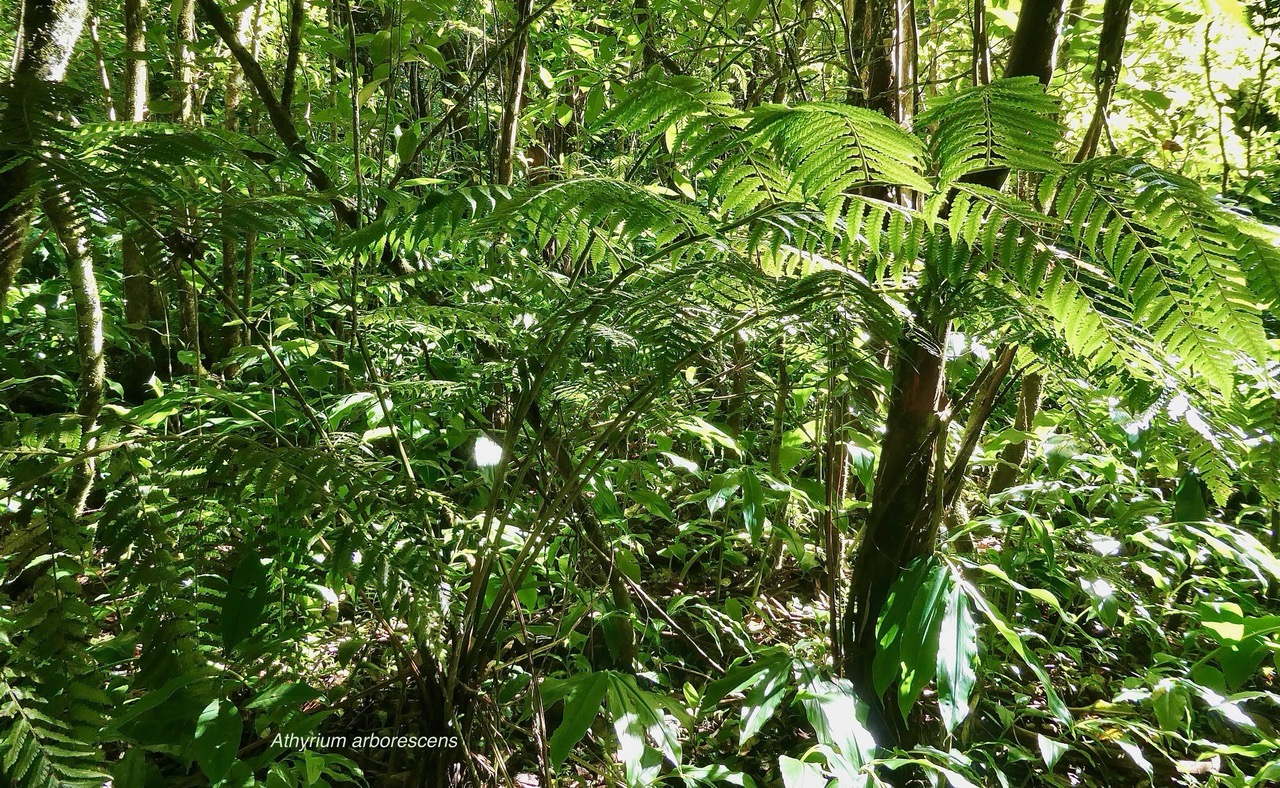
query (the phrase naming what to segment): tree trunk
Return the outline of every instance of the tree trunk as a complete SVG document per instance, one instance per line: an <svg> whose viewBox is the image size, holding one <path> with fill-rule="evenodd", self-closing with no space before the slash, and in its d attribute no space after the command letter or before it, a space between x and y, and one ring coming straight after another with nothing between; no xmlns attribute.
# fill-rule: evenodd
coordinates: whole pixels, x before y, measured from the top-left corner
<svg viewBox="0 0 1280 788"><path fill-rule="evenodd" d="M1106 0L1103 15L1103 24L1097 60L1093 77L1096 94L1096 101L1093 117L1074 161L1081 162L1093 157L1101 139L1112 94L1117 83L1123 58L1124 43L1132 4L1132 0Z"/></svg>
<svg viewBox="0 0 1280 788"><path fill-rule="evenodd" d="M117 116L112 93L110 75L102 50L98 27L97 11L88 19L88 26L93 53L98 72L106 116L109 121L113 122L117 120Z"/></svg>
<svg viewBox="0 0 1280 788"><path fill-rule="evenodd" d="M148 119L149 80L148 66L146 58L146 0L124 0L125 54L125 103L123 119L139 123Z"/></svg>
<svg viewBox="0 0 1280 788"><path fill-rule="evenodd" d="M296 75L301 55L302 32L307 14L306 0L290 0L290 15L288 49L281 91L281 102L285 109L289 110L292 106L295 90ZM241 33L242 35L244 17L242 13L241 20Z"/></svg>
<svg viewBox="0 0 1280 788"><path fill-rule="evenodd" d="M66 255L68 274L77 316L77 351L79 356L78 411L81 421L80 451L85 454L95 449L96 439L93 435L102 405L105 380L105 373L102 307L84 223L76 217L69 200L55 182L42 201L45 214L49 219ZM75 467L67 498L74 516L79 517L83 512L93 485L96 463L92 457L86 457Z"/></svg>
<svg viewBox="0 0 1280 788"><path fill-rule="evenodd" d="M19 50L9 87L9 98L4 114L0 118L0 137L10 142L8 149L0 158L0 309L7 303L8 292L21 268L33 207L30 193L36 164L27 155L38 143L31 133L38 126L30 121L42 113L51 95L51 85L64 81L68 64L84 25L87 14L87 0L28 0L24 4Z"/></svg>
<svg viewBox="0 0 1280 788"><path fill-rule="evenodd" d="M939 415L944 395L944 360L948 323L942 302L925 291L916 309L917 325L905 328L898 342L884 435L870 512L854 564L843 620L844 671L873 709L880 704L873 687L871 670L877 646L876 623L893 583L915 558L933 549L935 536L927 531L936 440L942 425ZM873 722L873 731L882 745L894 742L906 732L895 702L882 706L883 716Z"/></svg>
<svg viewBox="0 0 1280 788"><path fill-rule="evenodd" d="M1026 440L1019 440L1004 447L999 456L999 460L988 484L987 493L993 495L1013 486L1017 481L1021 465L1026 453L1027 445ZM1022 378L1018 405L1013 426L1016 430L1029 431L1033 423L1039 407L1042 385L1042 376L1038 373L1029 373Z"/></svg>
<svg viewBox="0 0 1280 788"><path fill-rule="evenodd" d="M155 247L144 228L135 222L126 221L122 229L121 248L126 329L137 342L137 347L126 365L121 381L127 401L138 402L145 396L145 385L156 370L155 361L167 353L160 335L151 325L152 318L163 314L163 309L152 310L162 298L155 285L154 266L147 260L147 249ZM140 124L149 118L149 70L146 45L147 0L124 0L125 48L126 52L123 120ZM148 202L140 201L133 207L142 222L149 222L154 210Z"/></svg>
<svg viewBox="0 0 1280 788"><path fill-rule="evenodd" d="M171 7L173 39L172 62L173 76L171 97L175 108L173 114L175 122L185 125L193 122L196 110L195 101L195 77L193 44L195 40L195 0L174 0Z"/></svg>
<svg viewBox="0 0 1280 788"><path fill-rule="evenodd" d="M502 185L512 184L520 111L524 102L524 88L528 62L528 29L519 32L512 48L509 80L504 101L497 158L497 182ZM533 10L533 0L518 0L516 25L522 25Z"/></svg>
<svg viewBox="0 0 1280 788"><path fill-rule="evenodd" d="M973 38L972 61L972 77L974 85L989 85L991 73L991 61L986 12L985 0L973 0L972 13L972 34Z"/></svg>
<svg viewBox="0 0 1280 788"><path fill-rule="evenodd" d="M234 323L236 308L241 300L239 237L226 220L225 210L221 233L221 262L220 283L225 299L225 322ZM238 130L237 112L243 95L243 75L238 65L233 64L227 75L225 90L224 128L233 132ZM220 360L244 342L246 327L237 323L224 327L221 338L221 346L214 355L214 361ZM237 38L242 42L249 31L255 12L255 4L245 8L240 14L236 32ZM230 180L224 177L222 185L224 195L229 194L232 187Z"/></svg>
<svg viewBox="0 0 1280 788"><path fill-rule="evenodd" d="M179 205L174 207L179 236L176 240L171 240L171 271L177 293L180 342L182 348L188 354L185 360L180 355L178 368L198 375L202 373L199 315L199 299L195 284L187 277L182 264L199 258L195 242L198 218L193 205ZM173 0L173 64L174 78L170 83L175 122L185 126L196 123L195 78L193 43L195 39L195 0Z"/></svg>

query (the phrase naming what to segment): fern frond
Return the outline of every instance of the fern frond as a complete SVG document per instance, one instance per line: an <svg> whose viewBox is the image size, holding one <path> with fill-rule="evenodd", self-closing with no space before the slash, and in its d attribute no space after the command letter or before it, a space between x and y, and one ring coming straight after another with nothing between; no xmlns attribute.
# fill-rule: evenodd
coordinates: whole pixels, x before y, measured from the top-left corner
<svg viewBox="0 0 1280 788"><path fill-rule="evenodd" d="M861 108L831 103L810 103L795 106L767 105L757 109L741 136L755 148L768 146L788 172L792 182L806 197L825 207L860 188L871 186L890 186L929 192L933 188L921 174L923 150L919 140L882 114Z"/></svg>
<svg viewBox="0 0 1280 788"><path fill-rule="evenodd" d="M691 76L665 76L656 72L625 87L615 106L599 118L598 125L603 128L615 128L636 134L663 133L672 125L703 114L726 115L732 111L733 99L729 92L709 90L701 80Z"/></svg>
<svg viewBox="0 0 1280 788"><path fill-rule="evenodd" d="M1048 94L1035 76L995 80L987 85L974 86L950 95L917 116L916 129L937 126L929 135L930 171L936 173L942 187L951 185L970 173L997 168L1029 172L1051 172L1059 167L1053 152L1063 136L1063 128L1056 119L1060 112L1058 99Z"/></svg>
<svg viewBox="0 0 1280 788"><path fill-rule="evenodd" d="M1062 217L1064 233L1076 244L1080 254L1108 272L1133 306L1135 322L1148 330L1184 368L1202 376L1229 397L1237 352L1263 359L1268 353L1259 310L1259 299L1250 292L1247 279L1234 259L1239 254L1209 198L1197 185L1144 164L1121 160L1101 160L1067 170L1041 184L1040 196L1052 213Z"/></svg>

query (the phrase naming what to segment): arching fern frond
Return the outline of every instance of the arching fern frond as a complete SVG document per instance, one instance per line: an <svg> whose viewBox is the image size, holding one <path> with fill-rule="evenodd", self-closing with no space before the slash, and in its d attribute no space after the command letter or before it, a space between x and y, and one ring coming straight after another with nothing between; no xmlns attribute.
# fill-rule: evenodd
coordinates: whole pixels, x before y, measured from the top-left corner
<svg viewBox="0 0 1280 788"><path fill-rule="evenodd" d="M1059 102L1055 97L1048 95L1035 76L996 80L989 84L969 88L946 97L917 116L915 126L918 130L936 126L928 136L929 142L930 171L935 172L944 187L971 173L996 168L1036 172L1054 171L1059 166L1052 153L1063 135L1062 125L1055 119L1059 112Z"/></svg>
<svg viewBox="0 0 1280 788"><path fill-rule="evenodd" d="M708 114L723 116L733 112L733 98L728 92L709 90L701 80L691 76L665 76L654 73L623 88L621 96L612 109L601 116L597 124L603 128L615 128L632 133L647 134L654 132L663 133L671 126L699 115Z"/></svg>
<svg viewBox="0 0 1280 788"><path fill-rule="evenodd" d="M884 115L866 109L831 103L812 103L793 106L767 105L756 110L741 136L756 148L769 145L778 160L789 172L793 184L820 205L826 206L857 188L872 186L893 186L928 192L933 188L920 173L923 153L921 142Z"/></svg>
<svg viewBox="0 0 1280 788"><path fill-rule="evenodd" d="M1133 320L1149 331L1185 369L1201 375L1225 395L1231 392L1235 353L1242 352L1261 359L1268 354L1257 298L1250 290L1249 281L1235 259L1241 254L1231 231L1222 224L1223 213L1196 184L1144 164L1122 159L1105 159L1071 168L1044 181L1039 194L1049 213L1061 217L1064 234L1085 257L1109 274L1134 308Z"/></svg>

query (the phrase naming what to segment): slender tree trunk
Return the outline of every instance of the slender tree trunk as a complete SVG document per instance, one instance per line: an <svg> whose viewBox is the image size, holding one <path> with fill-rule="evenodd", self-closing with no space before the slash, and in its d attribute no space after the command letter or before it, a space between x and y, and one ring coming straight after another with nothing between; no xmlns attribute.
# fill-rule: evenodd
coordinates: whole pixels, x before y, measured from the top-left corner
<svg viewBox="0 0 1280 788"><path fill-rule="evenodd" d="M43 113L53 85L64 81L68 64L85 22L87 14L87 0L26 0L22 14L19 51L9 86L9 99L0 122L0 138L10 143L0 155L0 309L7 303L8 292L21 268L33 206L30 192L35 172L35 163L29 156L39 141L32 137L33 119Z"/></svg>
<svg viewBox="0 0 1280 788"><path fill-rule="evenodd" d="M748 406L747 392L749 371L747 343L738 331L732 338L731 375L731 392L729 403L728 425L731 433L735 438L740 438L743 424L743 416Z"/></svg>
<svg viewBox="0 0 1280 788"><path fill-rule="evenodd" d="M226 322L232 322L236 320L235 312L241 298L239 238L226 219L225 209L221 232L221 259L220 286L227 301L224 305ZM243 75L238 65L233 64L227 75L225 91L224 129L235 132L238 128L237 113L243 96ZM238 324L226 326L221 337L221 346L215 356L215 362L243 343L246 327ZM255 13L256 3L244 9L239 16L236 33L239 41L243 42L250 30ZM222 185L223 194L228 195L234 186L228 178L224 178Z"/></svg>
<svg viewBox="0 0 1280 788"><path fill-rule="evenodd" d="M196 110L195 101L195 65L193 44L195 40L195 0L173 0L171 8L173 39L172 59L173 79L171 90L171 98L175 106L173 117L176 122L185 125L193 122Z"/></svg>
<svg viewBox="0 0 1280 788"><path fill-rule="evenodd" d="M944 482L943 503L944 512L952 506L959 497L971 457L994 408L1003 385L1011 369L1016 353L1016 346L1009 345L1002 348L997 359L986 368L985 373L975 384L976 392L970 405L966 427L952 465L947 471Z"/></svg>
<svg viewBox="0 0 1280 788"><path fill-rule="evenodd" d="M103 55L98 29L99 20L95 11L88 19L88 26L92 48L99 77L99 82L101 87L105 111L108 120L113 122L117 120L117 116L112 93L110 76L106 62Z"/></svg>
<svg viewBox="0 0 1280 788"><path fill-rule="evenodd" d="M1124 44L1132 4L1132 0L1106 0L1103 15L1103 24L1097 60L1093 77L1096 94L1096 102L1091 122L1075 158L1077 162L1085 161L1095 154L1102 135L1112 95L1118 81L1123 58Z"/></svg>
<svg viewBox="0 0 1280 788"><path fill-rule="evenodd" d="M9 65L9 72L5 79L7 80L17 71L18 65L22 58L23 46L23 37L21 32L24 28L25 8L25 2L16 2L17 10L17 16L14 28L16 32L13 52Z"/></svg>
<svg viewBox="0 0 1280 788"><path fill-rule="evenodd" d="M122 230L121 249L126 330L137 340L137 348L128 362L121 381L127 399L132 402L140 401L145 395L145 384L156 371L156 360L168 356L161 334L152 326L152 320L164 314L163 298L155 282L155 266L148 258L148 250L155 251L158 246L140 223L149 222L154 213L153 207L148 201L140 200L133 206L139 221L126 221ZM123 120L141 124L149 119L149 68L147 60L146 31L147 0L124 0L125 49L126 53ZM163 378L168 376L167 366L159 372Z"/></svg>
<svg viewBox="0 0 1280 788"><path fill-rule="evenodd" d="M1019 18L1019 23L1010 47L1009 58L1004 71L1005 77L1024 76L1035 76L1046 86L1051 80L1056 61L1065 8L1063 0L1024 0Z"/></svg>
<svg viewBox="0 0 1280 788"><path fill-rule="evenodd" d="M803 98L805 94L800 67L800 63L810 24L815 8L816 0L801 0L797 13L794 31L790 37L782 39L786 42L785 55L788 62L786 71L791 72L798 95ZM792 81L787 78L785 73L779 73L772 98L773 103L784 103L788 93L788 86Z"/></svg>
<svg viewBox="0 0 1280 788"><path fill-rule="evenodd" d="M187 276L183 265L198 258L198 250L194 242L199 218L192 205L179 205L174 208L176 213L175 222L179 230L179 237L170 241L171 272L177 292L180 345L189 354L185 361L179 358L178 368L197 374L202 374L198 292L195 285ZM195 0L174 0L171 7L173 26L173 64L174 78L171 82L171 99L175 107L174 120L185 127L196 123L194 50L195 30Z"/></svg>
<svg viewBox="0 0 1280 788"><path fill-rule="evenodd" d="M296 75L301 55L302 33L305 23L307 11L305 0L290 0L290 21L288 47L285 68L281 90L281 102L286 110L291 109L295 91ZM241 35L243 32L244 14L241 15Z"/></svg>
<svg viewBox="0 0 1280 788"><path fill-rule="evenodd" d="M135 122L141 122L147 120L149 104L148 69L146 47L146 21L147 5L146 0L124 0L125 54L125 96L124 119Z"/></svg>
<svg viewBox="0 0 1280 788"><path fill-rule="evenodd" d="M67 259L68 276L77 316L77 350L79 358L78 411L81 421L80 452L91 452L97 443L94 434L103 400L105 373L102 307L84 223L76 217L69 200L55 182L43 199L43 208L58 237ZM74 516L83 514L93 484L96 465L94 458L86 457L75 467L67 498Z"/></svg>
<svg viewBox="0 0 1280 788"><path fill-rule="evenodd" d="M998 463L989 481L987 491L988 495L993 495L1011 487L1016 483L1027 448L1027 440L1019 440L1005 446L1000 453ZM1029 431L1033 423L1039 407L1043 380L1040 373L1031 373L1024 375L1021 384L1018 404L1013 427L1018 430Z"/></svg>
<svg viewBox="0 0 1280 788"><path fill-rule="evenodd" d="M527 30L521 30L512 46L510 73L503 108L497 158L497 180L499 184L508 185L512 184L520 112L524 102L524 89L528 67L528 55L529 39ZM518 0L516 25L520 25L533 12L533 0Z"/></svg>
<svg viewBox="0 0 1280 788"><path fill-rule="evenodd" d="M973 0L972 11L972 30L973 44L972 55L973 85L989 85L991 73L990 45L988 35L985 0Z"/></svg>

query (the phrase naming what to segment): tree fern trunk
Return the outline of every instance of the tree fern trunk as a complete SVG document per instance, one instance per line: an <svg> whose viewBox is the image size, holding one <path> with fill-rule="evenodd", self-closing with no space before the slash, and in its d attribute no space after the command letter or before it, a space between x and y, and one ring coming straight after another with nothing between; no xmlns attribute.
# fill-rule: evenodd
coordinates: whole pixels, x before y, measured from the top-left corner
<svg viewBox="0 0 1280 788"><path fill-rule="evenodd" d="M0 153L0 309L6 304L8 293L21 267L33 207L29 193L34 175L34 165L27 157L38 141L32 137L33 121L41 114L50 96L51 86L64 81L67 67L87 16L87 0L28 0L23 7L16 62L8 89L8 102L0 123L0 138L9 143Z"/></svg>
<svg viewBox="0 0 1280 788"><path fill-rule="evenodd" d="M933 549L935 536L928 532L928 515L936 442L940 427L939 412L944 394L944 359L948 320L929 317L942 311L942 304L926 295L916 313L925 320L905 330L898 343L884 435L871 508L853 569L843 620L844 672L873 707L880 705L872 684L871 670L876 648L876 623L893 583L916 557ZM905 731L895 703L888 703L874 732L885 745L898 739Z"/></svg>

